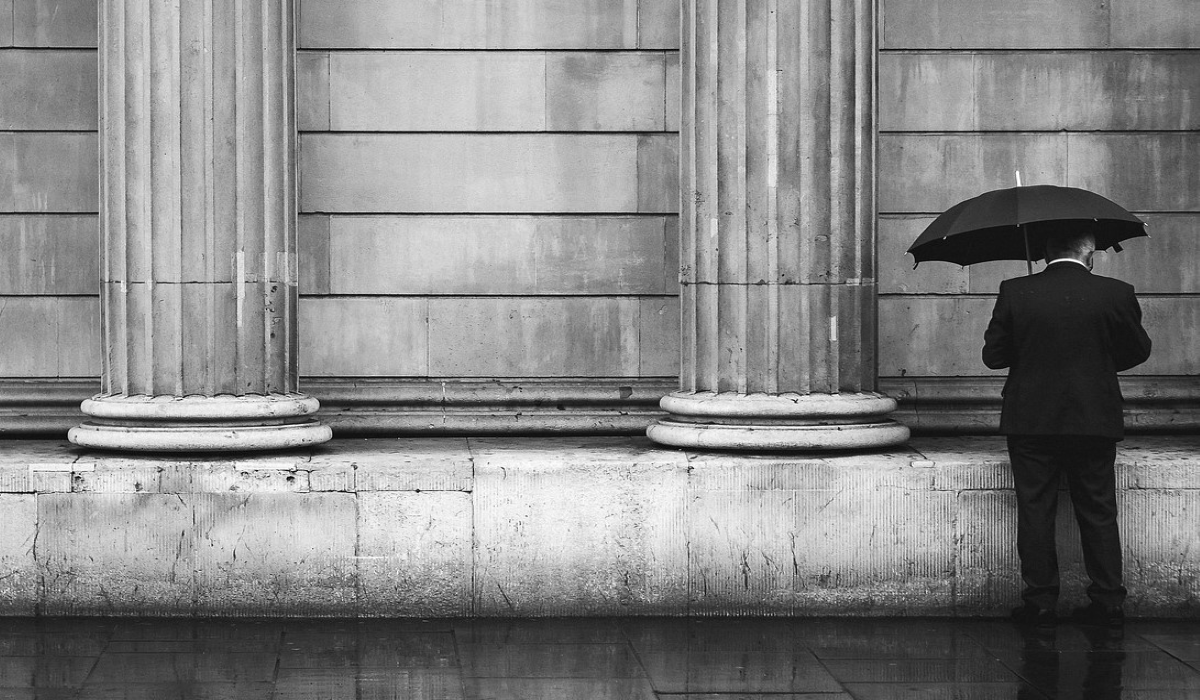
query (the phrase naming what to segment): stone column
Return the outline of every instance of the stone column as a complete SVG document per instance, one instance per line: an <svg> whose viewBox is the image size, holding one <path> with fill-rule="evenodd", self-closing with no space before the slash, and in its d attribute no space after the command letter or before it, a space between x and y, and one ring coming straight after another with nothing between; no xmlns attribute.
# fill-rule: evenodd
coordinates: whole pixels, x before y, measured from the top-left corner
<svg viewBox="0 0 1200 700"><path fill-rule="evenodd" d="M69 432L70 440L83 446L127 450L234 450L282 448L324 442L331 431L312 417L318 402L298 392L295 150L293 94L293 13L291 0L100 0L101 305L103 341L102 392L82 405L91 419Z"/></svg>
<svg viewBox="0 0 1200 700"><path fill-rule="evenodd" d="M648 435L657 442L677 446L746 449L846 449L896 444L908 439L908 428L882 417L897 406L894 400L876 392L876 290L874 264L874 0L684 0L682 35L681 220L682 346L681 389L660 402L670 416L649 428Z"/></svg>

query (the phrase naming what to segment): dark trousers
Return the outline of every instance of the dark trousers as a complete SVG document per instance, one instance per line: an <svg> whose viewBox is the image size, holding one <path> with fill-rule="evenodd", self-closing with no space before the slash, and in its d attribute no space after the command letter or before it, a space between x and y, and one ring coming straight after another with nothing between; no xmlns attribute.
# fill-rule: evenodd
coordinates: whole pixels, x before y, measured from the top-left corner
<svg viewBox="0 0 1200 700"><path fill-rule="evenodd" d="M1060 584L1055 537L1055 526L1060 474L1065 474L1080 534L1086 571L1091 580L1087 593L1092 600L1107 606L1121 605L1127 595L1122 580L1122 555L1117 519L1114 466L1116 451L1115 442L1105 438L1073 436L1008 436L1008 446L1018 504L1018 522L1017 545L1024 585L1023 599L1045 609L1056 607Z"/></svg>

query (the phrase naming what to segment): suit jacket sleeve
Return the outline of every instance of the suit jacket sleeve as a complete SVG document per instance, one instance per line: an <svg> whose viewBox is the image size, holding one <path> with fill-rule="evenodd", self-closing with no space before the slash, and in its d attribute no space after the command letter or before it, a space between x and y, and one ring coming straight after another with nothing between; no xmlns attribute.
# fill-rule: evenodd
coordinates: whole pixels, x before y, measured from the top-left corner
<svg viewBox="0 0 1200 700"><path fill-rule="evenodd" d="M985 343L982 353L983 362L989 369L1002 369L1011 366L1013 362L1012 335L1011 317L1008 298L1005 288L1005 284L1001 283L997 299L990 322L985 333Z"/></svg>
<svg viewBox="0 0 1200 700"><path fill-rule="evenodd" d="M1114 361L1117 371L1124 371L1145 362L1150 355L1152 343L1141 322L1142 314L1139 304L1132 287L1128 287L1126 297L1120 308L1117 327L1113 331L1114 345Z"/></svg>

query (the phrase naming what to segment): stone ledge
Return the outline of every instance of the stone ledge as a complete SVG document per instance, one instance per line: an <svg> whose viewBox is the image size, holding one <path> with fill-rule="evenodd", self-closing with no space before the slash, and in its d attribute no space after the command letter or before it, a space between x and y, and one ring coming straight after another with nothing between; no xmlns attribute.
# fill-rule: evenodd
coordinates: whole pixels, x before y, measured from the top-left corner
<svg viewBox="0 0 1200 700"><path fill-rule="evenodd" d="M749 615L968 615L1000 613L1015 601L1018 585L1014 547L1014 505L1002 438L918 438L899 448L860 454L739 454L669 450L638 437L480 438L340 439L319 447L278 453L195 458L89 452L62 441L0 441L0 614L352 616ZM1200 436L1132 437L1120 445L1118 472L1132 614L1200 616ZM1084 584L1078 544L1063 546L1064 588L1078 600ZM1064 499L1060 529L1065 542L1077 537Z"/></svg>

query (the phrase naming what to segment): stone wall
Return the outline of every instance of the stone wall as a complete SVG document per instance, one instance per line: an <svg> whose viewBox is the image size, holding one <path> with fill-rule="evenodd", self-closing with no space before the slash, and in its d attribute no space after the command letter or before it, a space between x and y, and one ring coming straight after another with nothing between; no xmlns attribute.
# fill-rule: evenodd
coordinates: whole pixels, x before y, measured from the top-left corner
<svg viewBox="0 0 1200 700"><path fill-rule="evenodd" d="M653 418L657 398L674 387L679 363L677 218L678 8L674 0L447 2L297 0L302 374L306 390L326 404L326 421L345 431L640 430ZM1018 168L1027 182L1093 187L1148 219L1151 236L1099 261L1098 269L1132 281L1141 292L1156 354L1124 381L1132 428L1195 427L1199 289L1199 170L1200 18L1188 0L992 4L943 0L880 0L878 69L879 365L881 388L902 399L900 418L917 428L986 430L994 427L1000 375L982 368L977 350L996 286L1021 264L968 268L929 262L914 272L902 251L937 211L982 190L1010 185ZM63 430L80 418L73 405L93 392L100 361L97 265L96 6L87 0L0 0L0 246L8 252L0 262L0 430Z"/></svg>
<svg viewBox="0 0 1200 700"><path fill-rule="evenodd" d="M905 250L935 214L984 190L1015 186L1014 170L1022 172L1023 184L1055 184L1093 189L1139 214L1149 223L1150 238L1130 241L1123 252L1097 256L1096 271L1130 281L1141 294L1146 326L1156 346L1149 362L1128 372L1122 387L1132 406L1127 421L1132 427L1168 427L1181 416L1166 405L1167 397L1196 396L1194 384L1200 360L1190 349L1200 332L1200 268L1195 264L1200 249L1200 67L1200 16L1188 0L1047 3L1023 0L999 4L942 0L883 0L879 71L879 166L880 374L882 387L903 398L925 397L931 416L914 409L904 418L919 427L994 426L995 412L978 408L998 398L1001 373L985 369L978 354L1000 280L1025 273L1024 263L992 263L963 268L945 263L927 262L914 271Z"/></svg>
<svg viewBox="0 0 1200 700"><path fill-rule="evenodd" d="M1002 440L995 438L926 438L900 449L863 455L741 456L654 448L645 438L440 438L336 440L325 446L267 457L181 458L112 456L47 442L9 442L0 456L0 615L501 616L639 615L1001 615L1017 602L1020 584L1015 551L1015 503ZM1200 615L1199 440L1174 438L1134 438L1121 444L1117 473L1130 614L1146 616ZM1085 584L1077 535L1064 491L1059 516L1065 606L1081 601Z"/></svg>

